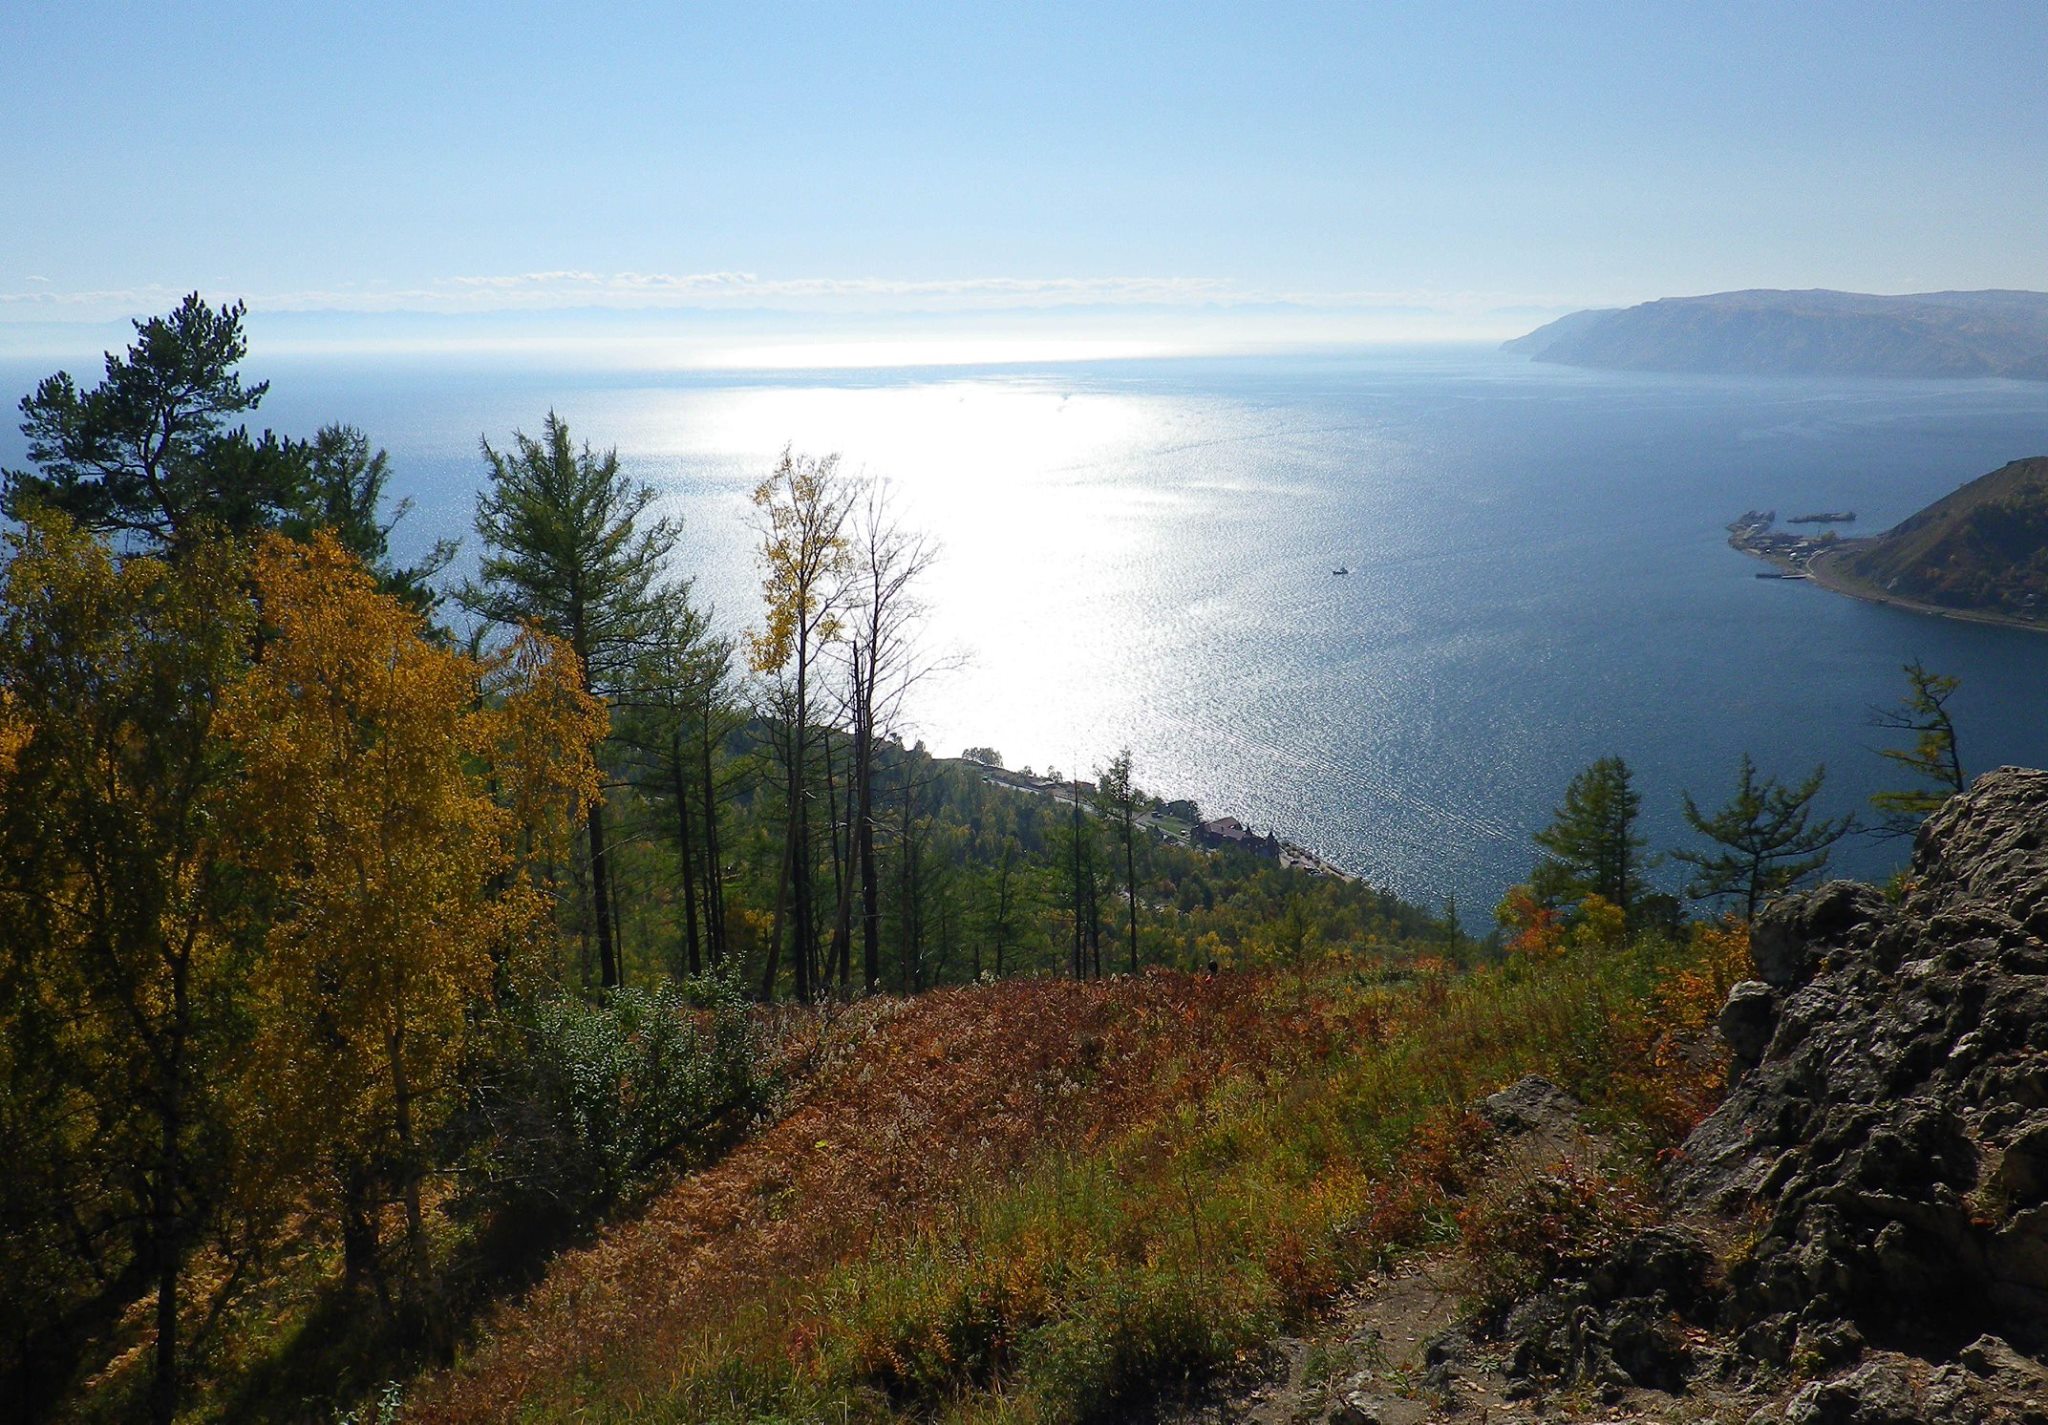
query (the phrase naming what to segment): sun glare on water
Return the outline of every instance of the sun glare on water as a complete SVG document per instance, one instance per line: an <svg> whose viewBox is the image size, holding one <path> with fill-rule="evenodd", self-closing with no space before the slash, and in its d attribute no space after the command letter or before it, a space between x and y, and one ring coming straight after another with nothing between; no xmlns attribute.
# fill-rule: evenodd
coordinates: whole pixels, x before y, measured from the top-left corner
<svg viewBox="0 0 2048 1425"><path fill-rule="evenodd" d="M743 622L759 597L746 493L785 445L812 456L838 452L847 471L883 482L901 520L932 535L942 549L925 589L930 655L955 667L920 690L911 734L929 736L940 749L1008 737L1022 760L1101 758L1115 750L1102 739L1132 734L1094 726L1102 717L1127 721L1132 633L1145 623L1162 563L1173 563L1174 530L1205 521L1198 462L1162 462L1156 457L1208 435L1202 417L1171 396L1068 390L1057 378L1005 376L852 388L771 386L666 393L658 432L620 433L624 448L661 452L648 462L648 477L672 485L689 521L701 592Z"/></svg>

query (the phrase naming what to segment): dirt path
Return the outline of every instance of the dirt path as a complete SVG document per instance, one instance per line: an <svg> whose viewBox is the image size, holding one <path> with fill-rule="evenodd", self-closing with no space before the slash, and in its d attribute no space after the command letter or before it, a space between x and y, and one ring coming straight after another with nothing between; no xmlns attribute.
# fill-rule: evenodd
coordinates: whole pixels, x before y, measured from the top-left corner
<svg viewBox="0 0 2048 1425"><path fill-rule="evenodd" d="M1710 1385L1685 1399L1634 1389L1607 1398L1515 1391L1503 1367L1502 1351L1467 1334L1469 1265L1453 1248L1408 1259L1360 1283L1305 1336L1279 1339L1265 1359L1217 1388L1212 1397L1163 1418L1161 1425L1523 1425L1567 1421L1617 1425L1656 1421L1668 1425L1747 1425L1766 1399L1743 1391L1716 1392ZM1530 1078L1475 1106L1501 1129L1504 1142L1487 1170L1496 1180L1532 1177L1566 1161L1598 1162L1611 1145L1585 1128L1573 1100L1542 1080Z"/></svg>

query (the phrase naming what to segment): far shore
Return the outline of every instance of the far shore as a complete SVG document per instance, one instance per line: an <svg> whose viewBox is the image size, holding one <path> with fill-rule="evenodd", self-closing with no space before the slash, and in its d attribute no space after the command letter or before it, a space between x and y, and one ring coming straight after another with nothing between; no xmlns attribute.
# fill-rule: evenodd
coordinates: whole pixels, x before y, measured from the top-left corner
<svg viewBox="0 0 2048 1425"><path fill-rule="evenodd" d="M2048 623L1998 613L1957 609L1893 595L1833 569L1834 560L1852 550L1857 541L1851 541L1841 547L1814 554L1802 567L1812 582L1828 590L1867 602L1952 620L2014 628L2037 633L2048 633Z"/></svg>
<svg viewBox="0 0 2048 1425"><path fill-rule="evenodd" d="M1048 796L1096 815L1100 813L1092 798L1094 784L1082 781L1078 795L1074 782L1001 767L971 757L937 760L957 762L977 769L986 780L1018 791ZM1292 842L1280 840L1278 863L1284 867L1347 881L1358 881L1362 878L1313 851ZM1152 833L1188 846L1200 846L1196 824L1175 820L1155 809L1146 816L1145 824Z"/></svg>

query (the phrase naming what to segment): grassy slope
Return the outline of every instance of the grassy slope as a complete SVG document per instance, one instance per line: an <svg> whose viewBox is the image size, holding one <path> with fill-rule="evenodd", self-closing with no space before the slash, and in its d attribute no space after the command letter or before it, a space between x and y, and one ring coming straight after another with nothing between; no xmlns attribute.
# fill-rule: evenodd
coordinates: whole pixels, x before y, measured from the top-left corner
<svg viewBox="0 0 2048 1425"><path fill-rule="evenodd" d="M1574 952L1542 965L1384 984L1333 968L1299 976L1158 974L1106 983L1018 982L859 1005L821 1034L826 1059L781 1121L586 1250L564 1257L523 1304L503 1311L465 1361L409 1391L407 1421L870 1419L904 1412L976 1420L1096 1419L1225 1364L1328 1298L1392 1249L1450 1231L1476 1126L1458 1107L1524 1072L1546 1071L1637 1128L1646 1149L1687 1123L1710 1096L1716 1071L1674 1051L1739 967L1723 945L1706 972L1685 971L1701 954L1642 946Z"/></svg>

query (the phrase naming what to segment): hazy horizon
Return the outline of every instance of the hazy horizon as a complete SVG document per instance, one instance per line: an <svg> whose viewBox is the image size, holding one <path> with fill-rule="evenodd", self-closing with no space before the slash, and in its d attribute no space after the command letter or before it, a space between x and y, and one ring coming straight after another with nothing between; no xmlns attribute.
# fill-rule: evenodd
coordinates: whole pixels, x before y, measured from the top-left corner
<svg viewBox="0 0 2048 1425"><path fill-rule="evenodd" d="M376 0L342 14L263 12L208 2L141 14L97 2L0 18L0 110L12 135L0 172L20 220L0 234L0 354L75 360L123 342L126 319L165 311L188 291L249 304L253 352L519 353L523 346L603 363L723 367L1052 359L1504 339L1578 309L1755 286L1892 292L2038 286L2048 175L2036 159L2048 109L2032 70L2048 44L2048 12L2021 4L1872 11L1858 5L1637 7L1592 4L1338 13L1310 6L1130 13L1054 5L1023 11L628 6L500 8L489 25Z"/></svg>

